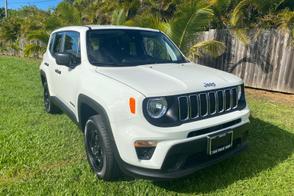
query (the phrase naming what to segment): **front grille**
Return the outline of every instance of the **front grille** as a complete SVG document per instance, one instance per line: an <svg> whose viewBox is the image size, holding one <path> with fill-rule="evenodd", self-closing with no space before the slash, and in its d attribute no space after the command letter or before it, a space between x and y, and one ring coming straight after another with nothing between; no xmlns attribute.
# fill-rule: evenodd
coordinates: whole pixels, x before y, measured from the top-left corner
<svg viewBox="0 0 294 196"><path fill-rule="evenodd" d="M223 89L220 89L203 92L195 93L178 97L179 113L179 118L181 121L194 120L200 119L207 118L217 115L233 111L238 108L238 96L240 89L236 85L235 87L231 87Z"/></svg>

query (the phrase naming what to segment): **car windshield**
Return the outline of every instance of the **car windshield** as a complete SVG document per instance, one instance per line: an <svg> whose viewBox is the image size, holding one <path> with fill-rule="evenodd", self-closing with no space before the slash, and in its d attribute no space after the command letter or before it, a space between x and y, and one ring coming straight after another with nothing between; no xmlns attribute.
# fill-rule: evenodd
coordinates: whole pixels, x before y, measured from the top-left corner
<svg viewBox="0 0 294 196"><path fill-rule="evenodd" d="M186 62L185 58L175 46L165 35L160 32L158 32L139 30L113 29L108 29L106 30L89 30L87 33L87 51L89 60L91 64L99 66L131 66L148 64L165 63L182 63Z"/></svg>

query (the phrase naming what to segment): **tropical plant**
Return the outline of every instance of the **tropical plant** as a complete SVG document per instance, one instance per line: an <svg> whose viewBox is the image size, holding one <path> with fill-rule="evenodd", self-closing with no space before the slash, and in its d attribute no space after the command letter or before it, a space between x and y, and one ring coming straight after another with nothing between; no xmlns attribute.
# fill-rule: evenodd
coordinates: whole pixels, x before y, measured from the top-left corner
<svg viewBox="0 0 294 196"><path fill-rule="evenodd" d="M158 29L162 31L171 37L171 38L186 55L190 57L198 57L203 55L204 53L209 54L212 56L216 56L221 55L224 51L225 47L223 43L218 41L213 40L209 40L202 42L196 42L197 33L208 29L214 15L209 3L204 0L193 0L184 3L179 6L177 11L173 17L168 21L163 21L157 16L151 16L147 13L146 13L126 22L127 25L147 27Z"/></svg>
<svg viewBox="0 0 294 196"><path fill-rule="evenodd" d="M46 47L48 42L49 36L49 35L46 31L39 29L41 30L36 30L31 32L27 34L27 39L29 42L30 43L26 45L24 49L24 55L27 56L31 56L38 57L46 51Z"/></svg>
<svg viewBox="0 0 294 196"><path fill-rule="evenodd" d="M114 10L111 18L111 24L116 25L121 25L125 23L127 19L128 13L129 12L127 12L122 8L123 9L118 9Z"/></svg>
<svg viewBox="0 0 294 196"><path fill-rule="evenodd" d="M232 9L234 2L233 0L210 0L209 3L210 4L214 14L214 18L212 22L212 26L215 28L220 29L227 29L229 25L230 15L230 10Z"/></svg>
<svg viewBox="0 0 294 196"><path fill-rule="evenodd" d="M245 44L248 44L256 39L260 32L264 29L277 28L283 32L289 32L292 38L294 37L294 7L293 0L181 0L116 0L112 1L106 0L64 0L57 5L56 9L44 11L32 6L27 6L17 10L9 10L9 18L3 18L3 9L0 9L0 41L1 51L7 51L11 50L13 54L24 54L30 56L39 56L43 52L50 33L55 29L62 26L71 25L100 24L108 24L138 26L154 28L159 29L171 37L172 39L187 56L195 58L205 54L209 54L215 56L222 54L225 48L224 44L215 40L208 40L201 42L198 39L198 33L214 28L221 29L228 29L231 33ZM250 33L251 29L255 29L254 36Z"/></svg>
<svg viewBox="0 0 294 196"><path fill-rule="evenodd" d="M207 41L202 41L195 44L190 48L189 56L188 57L192 59L198 58L208 54L215 58L221 55L222 55L226 48L224 44L224 43L221 42L216 40L205 40Z"/></svg>
<svg viewBox="0 0 294 196"><path fill-rule="evenodd" d="M281 12L280 7L285 0L241 0L234 8L231 14L230 23L232 31L235 33L236 37L240 39L244 44L248 44L251 40L255 40L259 34L264 29L275 27L277 26L277 20L276 18L279 14ZM251 29L253 29L256 31L254 36L251 38L249 34Z"/></svg>
<svg viewBox="0 0 294 196"><path fill-rule="evenodd" d="M281 12L280 12L277 17L277 24L280 30L284 31L289 32L293 39L294 35L294 11L285 10ZM292 40L292 41L294 45L294 40Z"/></svg>
<svg viewBox="0 0 294 196"><path fill-rule="evenodd" d="M65 26L66 25L81 25L82 23L81 17L81 13L76 7L69 3L65 2L61 2L57 7L54 14L55 14L57 19L61 21L61 24Z"/></svg>

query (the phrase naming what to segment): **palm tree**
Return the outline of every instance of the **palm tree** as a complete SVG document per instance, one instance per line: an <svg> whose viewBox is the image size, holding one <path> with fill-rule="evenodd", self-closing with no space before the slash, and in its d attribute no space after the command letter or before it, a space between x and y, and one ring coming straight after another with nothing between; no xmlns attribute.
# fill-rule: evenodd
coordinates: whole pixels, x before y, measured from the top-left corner
<svg viewBox="0 0 294 196"><path fill-rule="evenodd" d="M186 1L178 6L177 11L173 17L167 22L163 21L157 16L151 16L147 13L143 14L132 19L126 22L126 25L147 27L159 29L171 37L171 38L186 55L193 58L201 56L205 53L210 55L214 57L221 55L225 49L225 45L221 42L214 40L210 40L199 42L194 38L197 37L197 33L208 29L211 22L214 16L213 10L211 9L211 5L204 0L192 0L190 1Z"/></svg>
<svg viewBox="0 0 294 196"><path fill-rule="evenodd" d="M170 20L173 16L174 15L176 10L176 6L182 2L179 0L145 0L147 1L142 1L141 8L142 10L147 11L152 14L158 16L161 20L166 21Z"/></svg>
<svg viewBox="0 0 294 196"><path fill-rule="evenodd" d="M125 11L123 7L122 9L118 9L114 10L111 18L111 24L116 25L121 25L125 23L127 19L128 13L128 11Z"/></svg>
<svg viewBox="0 0 294 196"><path fill-rule="evenodd" d="M69 25L94 24L109 24L138 26L156 28L169 35L185 54L193 58L208 54L215 56L221 55L225 48L224 44L215 40L201 41L197 40L197 34L210 28L223 29L227 29L240 40L247 45L259 34L255 32L255 37L251 37L249 33L250 29L257 29L257 32L261 32L263 28L277 28L283 31L288 31L293 38L294 36L294 8L290 6L291 0L183 0L117 0L113 1L105 0L63 0L54 10L46 11L39 10L35 7L25 7L19 10L10 10L10 17L0 19L0 44L2 48L12 48L14 53L25 52L26 55L33 56L35 52L39 55L43 50L51 31L61 26Z"/></svg>
<svg viewBox="0 0 294 196"><path fill-rule="evenodd" d="M16 55L19 53L20 47L17 46L18 41L19 43L19 38L21 34L21 25L19 21L15 18L13 17L9 17L11 18L6 18L1 21L0 22L0 41L3 49L4 47L6 51L9 55Z"/></svg>
<svg viewBox="0 0 294 196"><path fill-rule="evenodd" d="M31 56L38 57L46 51L46 47L48 42L49 37L49 33L41 29L30 32L30 33L27 34L27 38L29 42L25 47L24 50L24 55L27 56Z"/></svg>
<svg viewBox="0 0 294 196"><path fill-rule="evenodd" d="M281 12L279 8L284 1L285 0L241 0L234 8L231 14L230 22L231 28L235 34L237 38L245 44L249 44L250 40L249 33L251 28L257 30L252 40L255 40L262 30L262 29L275 27L278 25L274 22L279 20L275 19L279 14Z"/></svg>
<svg viewBox="0 0 294 196"><path fill-rule="evenodd" d="M294 38L294 11L290 11L287 9L281 12L277 15L276 23L277 23L279 29L285 32L289 32L291 37ZM292 44L294 44L294 39L292 39Z"/></svg>
<svg viewBox="0 0 294 196"><path fill-rule="evenodd" d="M56 16L57 19L58 17L60 21L63 26L70 25L81 25L82 23L81 17L81 13L76 7L71 4L67 2L63 2L59 3L54 13Z"/></svg>

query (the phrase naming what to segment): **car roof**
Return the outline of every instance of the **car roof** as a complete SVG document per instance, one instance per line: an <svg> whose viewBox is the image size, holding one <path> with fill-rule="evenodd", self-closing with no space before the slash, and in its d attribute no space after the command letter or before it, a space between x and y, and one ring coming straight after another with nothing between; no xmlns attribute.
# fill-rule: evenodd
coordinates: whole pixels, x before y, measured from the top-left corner
<svg viewBox="0 0 294 196"><path fill-rule="evenodd" d="M159 32L159 30L149 28L135 27L126 26L112 25L86 25L84 26L68 26L57 29L53 32L66 31L82 31L86 29L98 30L101 29L121 29L138 30L143 30L148 31Z"/></svg>

